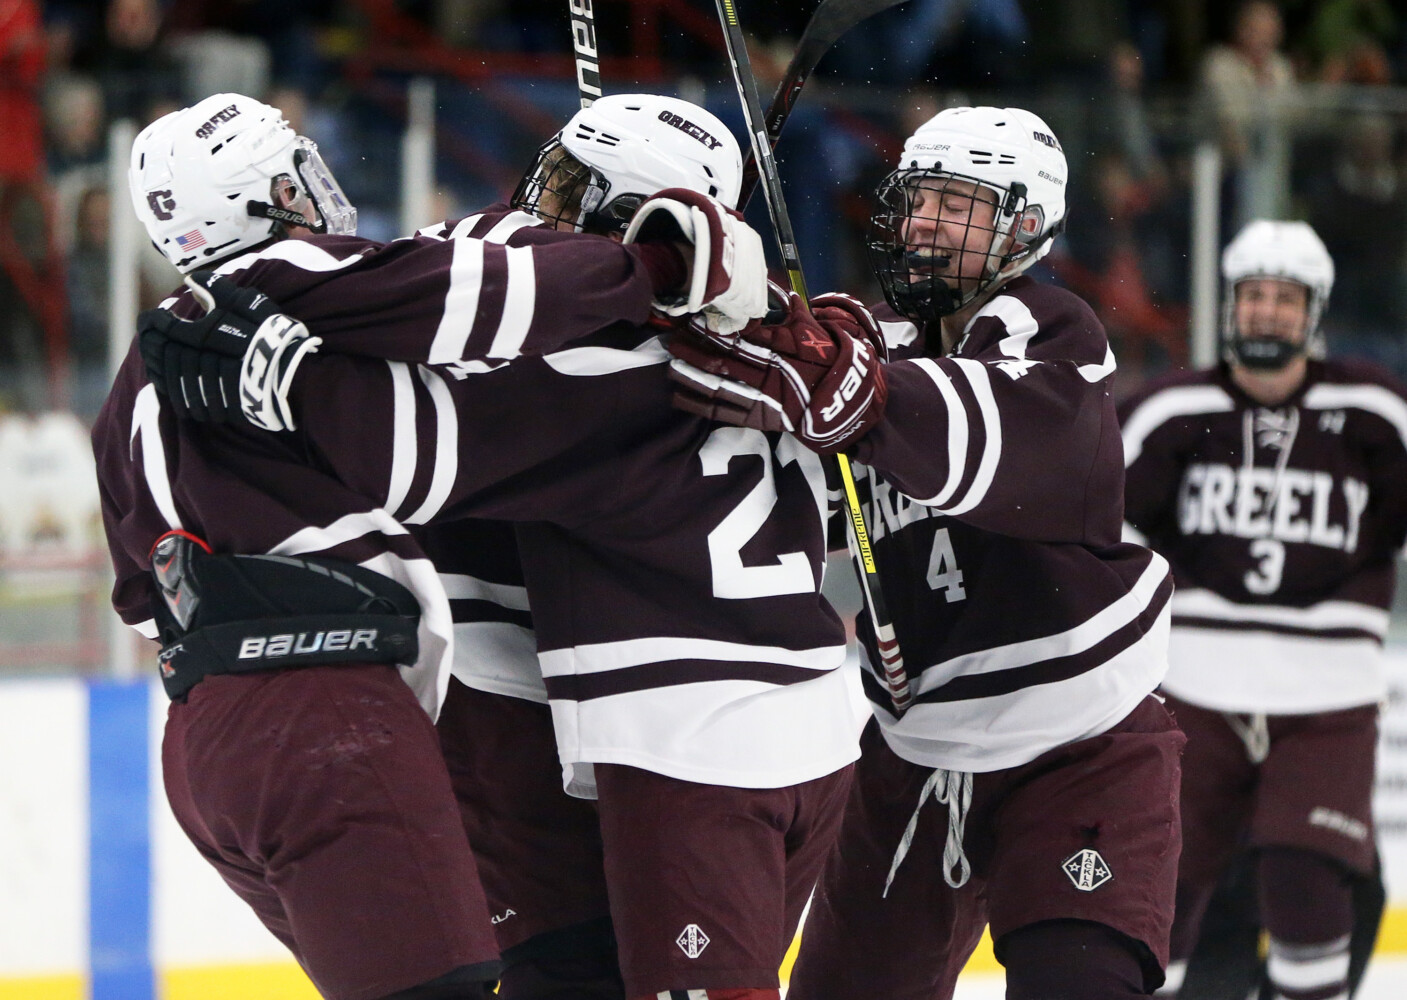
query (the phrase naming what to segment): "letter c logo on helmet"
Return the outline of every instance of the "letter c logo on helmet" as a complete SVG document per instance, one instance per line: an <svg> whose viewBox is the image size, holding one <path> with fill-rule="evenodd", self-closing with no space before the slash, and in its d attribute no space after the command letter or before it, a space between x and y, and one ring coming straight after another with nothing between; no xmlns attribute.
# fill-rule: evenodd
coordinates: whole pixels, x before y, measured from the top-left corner
<svg viewBox="0 0 1407 1000"><path fill-rule="evenodd" d="M156 219L163 221L170 221L173 217L173 213L176 206L172 191L168 190L151 191L147 195L147 203Z"/></svg>

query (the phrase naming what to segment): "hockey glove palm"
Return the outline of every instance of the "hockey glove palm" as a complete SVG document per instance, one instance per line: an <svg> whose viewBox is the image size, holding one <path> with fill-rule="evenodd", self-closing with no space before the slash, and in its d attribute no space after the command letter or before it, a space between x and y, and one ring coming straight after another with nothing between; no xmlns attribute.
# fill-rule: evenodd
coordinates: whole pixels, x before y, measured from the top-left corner
<svg viewBox="0 0 1407 1000"><path fill-rule="evenodd" d="M278 431L296 428L287 398L298 366L306 355L317 351L322 339L310 336L304 324L278 311L278 306L256 289L241 287L228 278L211 272L198 272L186 278L193 294L207 311L203 317L184 321L165 309L148 310L138 317L139 345L150 382L169 399L177 416L203 422L246 422L265 430Z"/></svg>
<svg viewBox="0 0 1407 1000"><path fill-rule="evenodd" d="M675 406L715 421L770 431L787 431L818 454L840 452L869 431L882 417L887 396L882 364L884 349L882 336L871 314L857 300L845 295L817 296L809 313L799 296L786 292L786 313L778 324L752 323L735 338L722 338L694 325L672 338L668 347L674 358L669 376L680 386L675 395Z"/></svg>
<svg viewBox="0 0 1407 1000"><path fill-rule="evenodd" d="M690 268L686 289L677 297L655 300L656 309L671 316L701 313L709 329L721 333L735 333L753 319L765 315L767 292L765 255L761 238L743 219L741 214L706 195L680 187L662 191L643 202L633 217L624 239L625 243L667 241L688 244L693 248L684 252Z"/></svg>

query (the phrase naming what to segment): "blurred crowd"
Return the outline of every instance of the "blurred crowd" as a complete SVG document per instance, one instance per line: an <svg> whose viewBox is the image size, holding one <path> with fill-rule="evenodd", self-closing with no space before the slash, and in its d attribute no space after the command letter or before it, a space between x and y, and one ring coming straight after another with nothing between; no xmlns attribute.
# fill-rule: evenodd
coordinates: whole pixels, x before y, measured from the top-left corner
<svg viewBox="0 0 1407 1000"><path fill-rule="evenodd" d="M1072 154L1072 211L1068 237L1048 261L1051 273L1096 304L1131 376L1186 361L1191 155L1198 143L1214 143L1222 156L1222 239L1251 214L1306 218L1320 231L1340 267L1328 326L1333 349L1369 354L1407 373L1407 32L1399 5L1387 0L1251 0L1230 6L1190 0L910 0L849 32L823 63L778 152L811 286L871 292L861 247L874 183L891 167L904 135L942 107L975 101L1026 105L1047 118ZM109 129L123 119L137 126L210 93L233 89L282 107L296 129L315 138L361 212L365 234L388 239L398 230L398 139L406 124L405 84L422 73L436 81L438 209L446 214L505 196L532 152L576 104L563 0L0 0L0 409L35 411L60 405L90 417L105 387L108 329ZM742 132L711 0L596 0L606 90L659 89L703 101ZM754 65L768 93L815 4L738 3L740 16L756 38ZM143 306L173 285L170 269L154 254L143 263Z"/></svg>

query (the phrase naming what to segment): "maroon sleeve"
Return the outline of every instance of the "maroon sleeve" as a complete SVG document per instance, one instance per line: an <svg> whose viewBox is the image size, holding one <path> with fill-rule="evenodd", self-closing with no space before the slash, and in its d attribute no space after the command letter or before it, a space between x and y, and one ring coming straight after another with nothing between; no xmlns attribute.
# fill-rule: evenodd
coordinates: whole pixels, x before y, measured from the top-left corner
<svg viewBox="0 0 1407 1000"><path fill-rule="evenodd" d="M1103 545L1118 541L1121 517L1122 457L1109 383L1116 366L1103 329L1086 304L1066 291L1020 280L981 309L953 356L890 362L885 369L890 392L884 421L858 444L854 457L877 471L912 499L985 530L1027 539Z"/></svg>
<svg viewBox="0 0 1407 1000"><path fill-rule="evenodd" d="M1124 436L1125 476L1125 521L1145 539L1163 537L1172 527L1176 517L1176 496L1184 470L1185 461L1180 443L1185 436L1186 418L1174 418L1146 431L1142 425L1157 416L1147 404L1159 394L1163 384L1155 383L1126 401L1118 410L1121 425L1128 426L1131 432Z"/></svg>
<svg viewBox="0 0 1407 1000"><path fill-rule="evenodd" d="M523 213L498 209L423 230L417 235L383 244L354 237L325 236L276 243L258 254L239 258L226 271L240 284L259 288L325 340L323 350L397 360L452 364L460 361L481 369L483 361L544 354L615 323L644 324L654 295L650 274L638 250L601 237L548 230ZM187 314L192 306L183 301L177 309Z"/></svg>

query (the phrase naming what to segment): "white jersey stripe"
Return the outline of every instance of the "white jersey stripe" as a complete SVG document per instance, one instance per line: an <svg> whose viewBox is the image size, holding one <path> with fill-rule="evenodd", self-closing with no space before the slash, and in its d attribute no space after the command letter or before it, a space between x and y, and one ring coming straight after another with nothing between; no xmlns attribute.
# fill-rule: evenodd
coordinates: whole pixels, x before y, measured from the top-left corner
<svg viewBox="0 0 1407 1000"><path fill-rule="evenodd" d="M780 647L695 638L661 636L592 644L544 651L539 654L543 673L547 677L598 673L682 659L778 664L825 672L840 666L845 656L845 646L830 646L801 650L788 650Z"/></svg>
<svg viewBox="0 0 1407 1000"><path fill-rule="evenodd" d="M422 381L429 391L435 408L436 422L436 450L430 487L421 506L406 518L407 523L424 524L437 515L448 497L458 474L458 417L453 399L443 378L423 365L417 369Z"/></svg>
<svg viewBox="0 0 1407 1000"><path fill-rule="evenodd" d="M281 240L256 253L243 254L228 261L216 268L218 274L231 274L249 267L259 260L280 260L300 269L312 272L328 272L342 269L359 263L368 251L364 250L343 258L339 258L318 246L303 240Z"/></svg>
<svg viewBox="0 0 1407 1000"><path fill-rule="evenodd" d="M1170 667L1163 686L1172 694L1191 703L1218 711L1293 714L1328 711L1375 703L1388 693L1381 642L1372 638L1332 638L1221 627L1206 628L1180 623L1173 626L1169 651Z"/></svg>
<svg viewBox="0 0 1407 1000"><path fill-rule="evenodd" d="M1304 396L1304 407L1311 409L1355 408L1376 414L1391 424L1407 448L1407 403L1399 396L1385 387L1374 385L1340 385L1321 382L1311 386Z"/></svg>
<svg viewBox="0 0 1407 1000"><path fill-rule="evenodd" d="M917 339L918 331L916 324L908 320L902 321L878 321L878 325L887 347L892 350L897 347L905 346L912 343Z"/></svg>
<svg viewBox="0 0 1407 1000"><path fill-rule="evenodd" d="M455 239L449 279L442 316L428 353L429 363L446 363L458 360L464 353L465 345L474 326L482 287L485 258L484 242L470 239Z"/></svg>
<svg viewBox="0 0 1407 1000"><path fill-rule="evenodd" d="M466 599L487 601L506 608L523 611L529 610L527 591L525 587L491 582L466 574L440 573L440 579L450 600L462 600Z"/></svg>
<svg viewBox="0 0 1407 1000"><path fill-rule="evenodd" d="M1121 541L1131 543L1145 547L1149 547L1148 541L1146 536L1129 522L1125 521L1122 526Z"/></svg>
<svg viewBox="0 0 1407 1000"><path fill-rule="evenodd" d="M142 465L145 481L156 505L170 528L181 528L182 524L176 509L168 473L164 446L159 427L160 401L154 386L148 384L139 391L134 405L130 443L140 436L142 451Z"/></svg>
<svg viewBox="0 0 1407 1000"><path fill-rule="evenodd" d="M1125 466L1129 466L1139 457L1145 439L1160 426L1176 417L1230 411L1235 407L1230 396L1220 386L1206 385L1169 388L1150 397L1129 415L1122 428Z"/></svg>
<svg viewBox="0 0 1407 1000"><path fill-rule="evenodd" d="M1105 732L1131 712L1162 680L1167 668L1166 648L1170 617L1166 606L1148 631L1139 640L1100 665L1069 678L987 697L941 702L915 702L902 718L896 719L885 704L871 702L872 711L880 721L887 744L901 757L922 766L984 773L1024 764L1050 749ZM874 674L861 645L861 667Z"/></svg>
<svg viewBox="0 0 1407 1000"><path fill-rule="evenodd" d="M391 470L385 507L394 514L398 514L413 481L417 460L415 421L416 408L413 385L408 366L403 363L387 361L392 379L393 394L392 419L393 438Z"/></svg>
<svg viewBox="0 0 1407 1000"><path fill-rule="evenodd" d="M1106 355L1104 361L1098 365L1090 364L1078 366L1077 371L1084 380L1092 384L1099 381L1112 374L1117 370L1117 363L1111 347L1106 347Z"/></svg>
<svg viewBox="0 0 1407 1000"><path fill-rule="evenodd" d="M577 376L607 375L631 369L670 362L671 356L658 338L653 338L630 350L602 347L590 347L572 348L544 356L543 360L556 371L564 375Z"/></svg>
<svg viewBox="0 0 1407 1000"><path fill-rule="evenodd" d="M501 218L483 238L487 243L505 244L511 236L522 229L542 225L541 220L527 213L515 211Z"/></svg>
<svg viewBox="0 0 1407 1000"><path fill-rule="evenodd" d="M407 535L407 530L384 509L376 508L372 510L345 515L325 527L311 526L301 529L269 549L269 554L291 556L322 552L374 532L384 535Z"/></svg>
<svg viewBox="0 0 1407 1000"><path fill-rule="evenodd" d="M955 364L969 380L982 417L985 436L984 448L975 477L960 501L950 507L937 507L941 512L954 516L967 512L981 503L994 480L1003 445L1000 416L992 390L986 366L980 362L967 359L956 359Z"/></svg>
<svg viewBox="0 0 1407 1000"><path fill-rule="evenodd" d="M940 506L948 501L959 485L966 469L966 457L970 430L966 411L948 373L931 358L915 359L914 364L927 374L937 387L949 414L948 447L948 477L939 493L929 499L917 501L927 506Z"/></svg>
<svg viewBox="0 0 1407 1000"><path fill-rule="evenodd" d="M979 311L977 318L991 316L1001 320L1008 334L996 346L1005 355L1014 359L1025 360L1029 342L1039 333L1039 325L1025 303L1011 295L998 295Z"/></svg>
<svg viewBox="0 0 1407 1000"><path fill-rule="evenodd" d="M1389 620L1389 611L1369 605L1346 601L1324 601L1305 608L1267 605L1246 605L1232 602L1208 589L1197 588L1176 591L1172 600L1173 616L1212 619L1235 623L1258 624L1315 630L1350 629L1365 631L1380 638L1385 637Z"/></svg>
<svg viewBox="0 0 1407 1000"><path fill-rule="evenodd" d="M145 638L154 640L159 638L159 631L154 618L139 622L129 626Z"/></svg>
<svg viewBox="0 0 1407 1000"><path fill-rule="evenodd" d="M510 359L519 356L533 319L537 292L534 261L531 247L512 247L505 250L507 261L507 285L502 317L493 341L487 353L489 357Z"/></svg>
<svg viewBox="0 0 1407 1000"><path fill-rule="evenodd" d="M1169 567L1165 559L1151 552L1150 563L1130 591L1075 627L1049 636L994 647L952 658L924 669L915 692L921 694L939 688L956 677L977 675L1016 668L1081 653L1095 646L1142 615L1169 574Z"/></svg>
<svg viewBox="0 0 1407 1000"><path fill-rule="evenodd" d="M479 213L464 218L449 232L449 239L466 239L475 227L483 217L483 213Z"/></svg>

